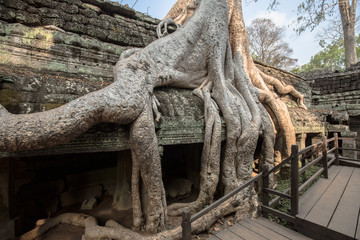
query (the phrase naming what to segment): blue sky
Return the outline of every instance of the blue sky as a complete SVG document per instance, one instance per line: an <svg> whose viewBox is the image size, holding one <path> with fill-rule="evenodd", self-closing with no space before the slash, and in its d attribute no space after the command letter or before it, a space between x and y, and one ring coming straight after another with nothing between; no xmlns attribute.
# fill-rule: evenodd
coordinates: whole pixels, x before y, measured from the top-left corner
<svg viewBox="0 0 360 240"><path fill-rule="evenodd" d="M316 33L319 29L316 29L312 32L308 31L299 36L293 31L294 26L293 21L297 18L296 12L298 1L290 0L279 0L280 3L275 11L268 10L268 0L259 0L255 2L248 0L243 0L243 6L244 18L246 26L250 25L252 20L259 17L266 17L270 18L279 26L283 26L287 28L286 36L286 40L294 52L293 57L298 59L298 64L301 65L307 63L314 54L320 50L320 46L315 38ZM155 18L162 19L177 0L136 0L117 0L122 4L128 4L131 8L136 1L134 8L136 10L145 13Z"/></svg>

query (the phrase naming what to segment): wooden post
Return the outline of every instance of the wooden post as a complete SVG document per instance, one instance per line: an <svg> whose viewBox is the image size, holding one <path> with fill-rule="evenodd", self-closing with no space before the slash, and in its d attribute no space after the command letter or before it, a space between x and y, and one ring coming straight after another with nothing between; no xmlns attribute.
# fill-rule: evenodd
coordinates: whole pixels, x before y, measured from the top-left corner
<svg viewBox="0 0 360 240"><path fill-rule="evenodd" d="M334 138L334 147L336 148L335 151L335 156L336 158L335 163L338 167L339 163L339 146L338 137L338 133L335 133L334 136L335 140Z"/></svg>
<svg viewBox="0 0 360 240"><path fill-rule="evenodd" d="M269 180L269 175L268 175L264 177L263 178L262 198L262 203L263 205L268 207L269 205L269 196L268 192L263 189L268 188L269 188L270 185ZM264 176L269 170L269 166L265 164L263 164L262 168ZM262 213L264 218L268 218L269 216L267 212L264 212Z"/></svg>
<svg viewBox="0 0 360 240"><path fill-rule="evenodd" d="M327 140L325 136L322 136L322 145L323 165L324 170L323 175L327 180L328 177L328 169L327 148Z"/></svg>
<svg viewBox="0 0 360 240"><path fill-rule="evenodd" d="M301 167L304 167L306 164L306 158L305 160L304 155L302 155L301 158Z"/></svg>
<svg viewBox="0 0 360 240"><path fill-rule="evenodd" d="M191 240L191 222L190 218L191 218L189 211L184 211L182 215L182 240Z"/></svg>
<svg viewBox="0 0 360 240"><path fill-rule="evenodd" d="M299 187L298 189L299 183L299 160L298 155L299 149L297 145L292 145L291 150L292 159L291 160L291 214L292 216L296 216L298 214L299 208L298 204L299 200Z"/></svg>

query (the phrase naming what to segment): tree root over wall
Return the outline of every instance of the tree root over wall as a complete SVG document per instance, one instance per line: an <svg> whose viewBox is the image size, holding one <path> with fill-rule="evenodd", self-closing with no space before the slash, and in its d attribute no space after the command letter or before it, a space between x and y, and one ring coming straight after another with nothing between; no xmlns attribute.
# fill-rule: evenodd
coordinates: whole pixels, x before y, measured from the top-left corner
<svg viewBox="0 0 360 240"><path fill-rule="evenodd" d="M221 194L226 194L251 178L253 159L259 140L262 141L260 159L261 163L274 164L274 149L284 156L289 155L290 145L295 143L295 133L286 106L281 102L276 93L270 91L267 84L275 86L279 93L288 93L302 101L302 96L291 87L285 87L276 79L263 75L255 66L250 56L242 15L241 0L187 0L191 7L182 6L186 15L178 18L187 20L185 24L175 32L154 42L142 50L133 51L132 55L119 61L114 68L114 83L103 89L86 95L56 109L45 112L25 115L14 115L7 112L5 108L0 107L0 150L17 151L41 148L69 141L83 133L90 127L101 122L111 122L121 124L130 124L130 145L133 159L132 182L133 226L135 231L144 230L150 233L162 232L150 237L145 237L124 228L110 220L105 227L98 226L94 218L82 215L63 215L49 220L37 229L24 235L22 239L29 239L36 234L41 234L61 222L85 226L85 239L100 239L104 237L116 239L127 239L127 235L134 239L179 239L181 231L179 227L171 230L166 230L168 215L178 215L186 209L193 213L198 211L213 201L215 190L220 189ZM153 95L153 88L162 86L168 86L193 89L195 94L204 100L205 138L201 161L200 192L197 200L189 204L175 204L167 207L161 173L161 165L154 125L153 114L159 116L156 99ZM257 198L252 188L248 188L192 224L194 232L207 229L219 218L235 212L239 218L245 215L254 216L257 208ZM221 153L221 126L220 115L224 118L226 126L225 152ZM140 178L143 182L147 197L141 196L139 189ZM166 25L167 20L161 24Z"/></svg>
<svg viewBox="0 0 360 240"><path fill-rule="evenodd" d="M126 240L170 240L181 239L182 229L180 226L170 230L166 230L160 233L155 234L151 236L145 236L126 228L112 220L107 221L104 226L100 226L95 218L89 215L74 213L65 213L54 218L43 220L39 220L36 227L32 230L24 234L20 238L20 240L32 240L43 235L47 232L61 224L69 224L71 225L85 228L85 232L81 240L99 240L103 239ZM249 198L250 202L241 207L239 203L244 201L244 199L241 200L236 197L231 198L222 205L192 223L192 233L195 234L208 230L218 219L237 211L244 213L240 208L244 208L248 209L251 202L256 203L256 196L254 194ZM240 218L248 217L251 218L256 217L248 212ZM256 209L253 209L252 214L256 213Z"/></svg>

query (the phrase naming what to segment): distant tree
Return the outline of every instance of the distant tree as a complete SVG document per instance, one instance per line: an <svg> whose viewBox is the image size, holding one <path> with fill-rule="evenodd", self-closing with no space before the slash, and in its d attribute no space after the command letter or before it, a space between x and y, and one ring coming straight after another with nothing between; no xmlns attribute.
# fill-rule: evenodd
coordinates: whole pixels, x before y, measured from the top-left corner
<svg viewBox="0 0 360 240"><path fill-rule="evenodd" d="M292 72L297 73L305 72L310 71L321 69L325 69L326 68L332 70L341 70L345 68L345 61L344 40L342 38L333 40L330 44L326 44L324 40L320 45L324 48L313 56L311 58L310 62L292 70ZM359 58L360 48L360 34L357 37L357 55Z"/></svg>
<svg viewBox="0 0 360 240"><path fill-rule="evenodd" d="M280 27L276 26L274 22L270 19L264 18L257 18L251 22L251 25L247 29L248 39L249 37L250 50L252 53L254 59L267 64L280 68L287 70L291 69L297 63L297 59L291 58L293 51L289 46L283 39L286 31L284 27Z"/></svg>
<svg viewBox="0 0 360 240"><path fill-rule="evenodd" d="M345 60L345 66L348 67L358 62L358 58L356 52L356 39L355 28L356 16L357 0L302 0L298 7L298 16L297 20L298 22L298 26L296 29L299 34L303 32L307 29L313 30L316 27L322 22L326 20L332 19L335 17L340 16L342 29L342 34L344 38ZM269 8L275 8L279 4L279 0L271 0L269 3ZM259 0L253 0L256 2ZM338 11L335 10L338 8Z"/></svg>
<svg viewBox="0 0 360 240"><path fill-rule="evenodd" d="M358 58L356 52L356 37L355 32L356 14L357 0L306 0L301 3L298 7L298 23L300 24L297 30L300 33L310 28L312 30L322 22L328 19L332 19L337 16L337 13L340 15L341 21L342 30L342 34L344 38L344 44L345 66L348 67L358 62ZM338 7L338 13L336 10Z"/></svg>

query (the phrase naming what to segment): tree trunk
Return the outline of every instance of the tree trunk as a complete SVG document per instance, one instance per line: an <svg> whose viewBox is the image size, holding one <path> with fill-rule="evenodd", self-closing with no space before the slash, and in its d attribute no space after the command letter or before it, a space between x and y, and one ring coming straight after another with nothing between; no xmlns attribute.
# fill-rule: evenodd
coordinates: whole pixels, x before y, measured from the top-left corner
<svg viewBox="0 0 360 240"><path fill-rule="evenodd" d="M13 115L0 108L0 149L13 151L45 147L51 133L51 145L60 143L74 137L74 132L80 134L96 123L106 121L122 124L127 123L131 124L130 137L132 156L132 200L135 230L139 230L143 227L147 232L154 232L165 227L167 216L165 195L161 174L161 164L153 120L153 112L157 113L156 104L153 95L153 88L161 86L169 86L193 89L204 101L206 132L201 167L201 188L199 197L194 203L172 209L179 214L184 206L193 212L197 211L212 201L216 189L219 181L225 194L251 178L253 160L259 137L263 139L262 156L271 165L274 161L274 132L271 126L275 125L277 132L276 148L286 157L289 153L291 144L295 144L295 134L286 105L279 99L277 94L291 94L304 107L303 96L291 86L284 86L279 80L259 72L251 58L242 13L241 0L179 0L175 13L173 18L186 22L183 27L117 63L114 69L115 82L106 88L75 100L64 106L49 112L25 115ZM252 186L232 198L230 201L202 218L211 223L218 218L235 211L242 217L245 213L252 215L257 211L257 199ZM123 232L118 228L100 227L98 232L93 232L99 239L103 237L114 238ZM220 111L225 121L226 127L225 152L220 155L221 137ZM139 187L142 179L147 197L147 203L143 205ZM169 232L164 239L179 238L179 230ZM210 228L198 220L194 225L194 230ZM95 229L86 225L85 236ZM274 86L276 93L269 90L268 85ZM83 225L85 219L79 218ZM43 129L53 128L50 132ZM41 128L36 133L34 128Z"/></svg>
<svg viewBox="0 0 360 240"><path fill-rule="evenodd" d="M356 49L355 23L356 19L355 16L356 10L357 0L353 0L352 4L350 6L349 0L340 0L339 3L339 8L342 24L344 38L345 58L345 64L346 68L349 68L352 64L356 64L358 61Z"/></svg>

